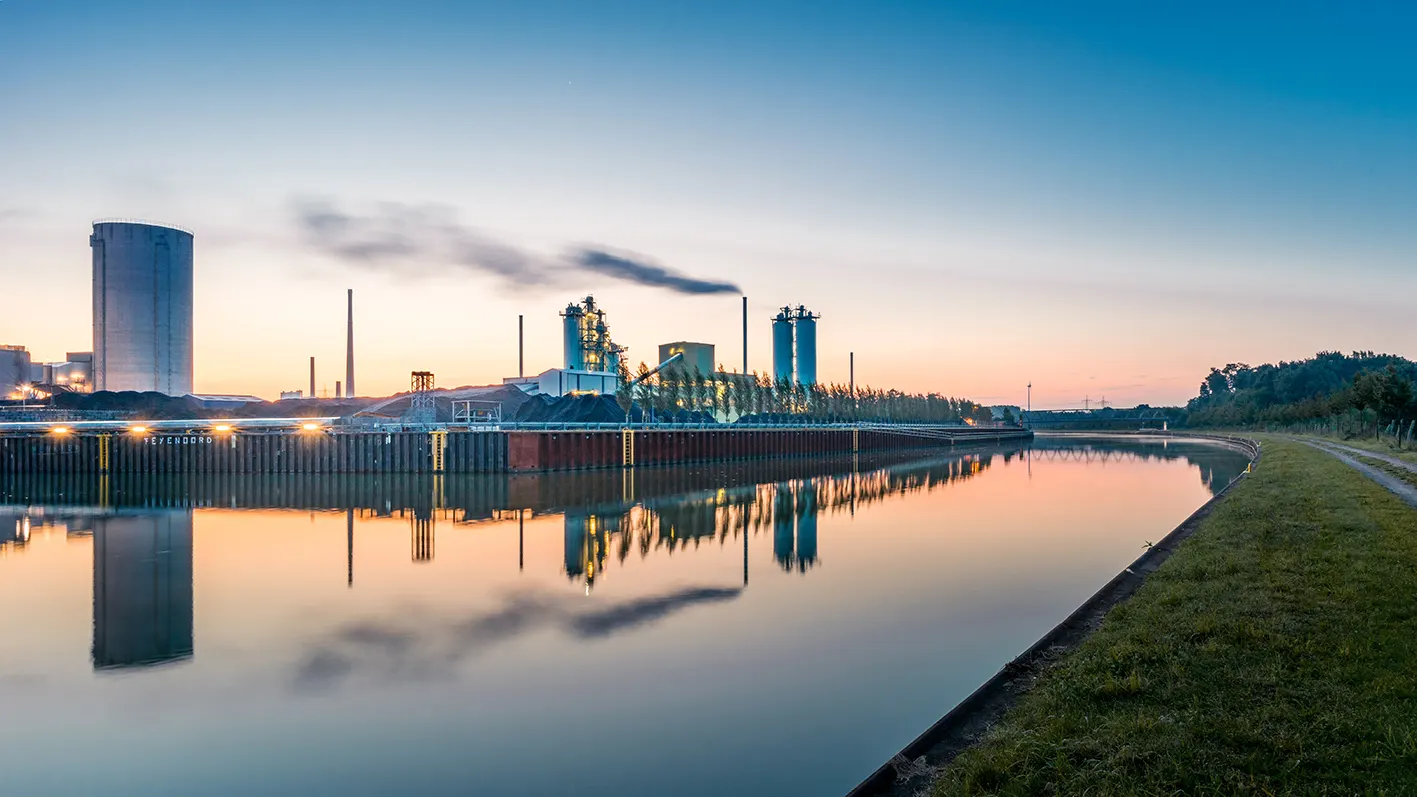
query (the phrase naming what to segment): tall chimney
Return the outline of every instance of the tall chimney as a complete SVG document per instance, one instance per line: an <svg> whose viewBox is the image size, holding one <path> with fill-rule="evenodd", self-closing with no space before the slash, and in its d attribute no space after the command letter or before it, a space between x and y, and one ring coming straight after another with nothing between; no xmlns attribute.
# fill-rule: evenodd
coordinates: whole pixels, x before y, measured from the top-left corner
<svg viewBox="0 0 1417 797"><path fill-rule="evenodd" d="M343 399L342 387L342 383L340 380L336 380L335 385L335 399Z"/></svg>
<svg viewBox="0 0 1417 797"><path fill-rule="evenodd" d="M748 297L742 296L743 349L743 374L748 374Z"/></svg>
<svg viewBox="0 0 1417 797"><path fill-rule="evenodd" d="M518 327L519 338L518 345L519 373L519 378L524 378L524 316L519 314Z"/></svg>
<svg viewBox="0 0 1417 797"><path fill-rule="evenodd" d="M347 337L346 376L344 381L345 393L351 398L356 396L354 373L355 367L354 362L354 332L353 309L353 290L348 288Z"/></svg>
<svg viewBox="0 0 1417 797"><path fill-rule="evenodd" d="M316 397L315 366L315 357L311 356L310 359L310 369L309 396L312 399Z"/></svg>

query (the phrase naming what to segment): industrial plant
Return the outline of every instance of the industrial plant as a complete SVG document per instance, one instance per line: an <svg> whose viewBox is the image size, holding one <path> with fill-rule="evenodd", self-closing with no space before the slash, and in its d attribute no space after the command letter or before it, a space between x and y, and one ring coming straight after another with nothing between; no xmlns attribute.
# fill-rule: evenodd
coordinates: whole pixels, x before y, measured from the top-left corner
<svg viewBox="0 0 1417 797"><path fill-rule="evenodd" d="M817 315L804 305L784 306L771 318L772 374L748 372L748 299L743 300L743 373L725 373L710 342L679 340L658 345L658 364L629 373L627 349L612 337L607 312L590 294L561 311L562 364L528 377L520 341L518 374L499 384L438 389L432 371L412 370L409 391L382 398L355 398L354 296L347 290L345 373L332 398L316 396L316 360L309 357L309 392L286 391L277 405L249 395L197 395L193 390L193 233L176 227L127 220L102 220L92 223L93 352L67 352L64 362L36 363L23 345L0 346L0 386L10 398L0 419L0 472L424 473L536 471L784 456L905 450L1029 436L1028 430L992 422L986 407L938 395L912 395L817 381ZM168 647L178 655L188 648L179 623ZM117 662L133 657L121 652L100 658ZM43 407L28 406L29 398L44 398Z"/></svg>
<svg viewBox="0 0 1417 797"><path fill-rule="evenodd" d="M74 393L107 392L157 393L176 398L193 398L194 233L176 226L121 219L103 219L93 222L89 241L92 253L92 352L67 352L63 362L35 362L24 345L0 345L0 399L21 400ZM528 395L551 398L586 395L616 395L648 376L628 373L626 347L612 339L605 310L589 295L560 312L564 355L562 365L527 377L521 352L518 376L502 379L503 387L514 387ZM816 322L819 316L801 306L784 306L772 321L774 381L811 386L817 383ZM682 340L658 345L658 366L651 371L663 381L685 382L696 375L709 376L718 373L714 344ZM346 355L344 381L335 381L334 400L355 398L354 296L351 288L347 292ZM315 360L310 358L309 390L282 390L280 400L316 399ZM747 379L747 300L744 296L743 374L729 379ZM222 404L222 396L199 396L204 405ZM260 401L252 396L238 396L237 405Z"/></svg>
<svg viewBox="0 0 1417 797"><path fill-rule="evenodd" d="M563 331L564 367L547 370L534 377L510 377L503 380L504 385L513 385L528 393L553 397L581 394L616 394L624 374L624 348L611 339L604 310L598 306L593 296L587 296L579 303L570 303L561 314Z"/></svg>

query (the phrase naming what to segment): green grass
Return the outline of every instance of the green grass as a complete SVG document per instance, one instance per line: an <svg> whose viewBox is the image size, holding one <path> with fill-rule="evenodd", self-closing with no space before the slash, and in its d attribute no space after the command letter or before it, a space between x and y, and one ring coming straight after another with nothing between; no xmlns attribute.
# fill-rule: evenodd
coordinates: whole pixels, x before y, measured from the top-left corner
<svg viewBox="0 0 1417 797"><path fill-rule="evenodd" d="M1266 438L1264 460L1135 596L1109 614L1099 631L1047 672L980 744L963 753L940 777L933 794L1078 795L1417 794L1417 512L1338 461L1302 444Z"/></svg>

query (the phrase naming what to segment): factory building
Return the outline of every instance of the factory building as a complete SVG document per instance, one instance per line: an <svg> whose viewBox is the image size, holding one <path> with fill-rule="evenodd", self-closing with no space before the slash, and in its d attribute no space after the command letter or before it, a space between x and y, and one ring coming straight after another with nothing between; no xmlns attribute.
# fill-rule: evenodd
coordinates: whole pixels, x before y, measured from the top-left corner
<svg viewBox="0 0 1417 797"><path fill-rule="evenodd" d="M31 355L23 345L0 345L0 398L21 398L22 387L31 383L32 369Z"/></svg>
<svg viewBox="0 0 1417 797"><path fill-rule="evenodd" d="M41 364L37 373L32 373L34 383L56 387L62 390L66 389L72 392L91 392L93 384L93 364L94 356L92 352L67 352L65 361L61 362Z"/></svg>
<svg viewBox="0 0 1417 797"><path fill-rule="evenodd" d="M682 359L667 366L661 372L667 378L680 378L692 376L696 371L703 375L710 375L716 372L714 344L680 341L660 345L658 349L660 362L665 362L678 353L682 355Z"/></svg>
<svg viewBox="0 0 1417 797"><path fill-rule="evenodd" d="M0 345L0 399L18 399L51 394L55 392L91 392L93 383L93 356L91 352L67 352L65 361L46 363L33 362L31 355L23 345Z"/></svg>
<svg viewBox="0 0 1417 797"><path fill-rule="evenodd" d="M179 397L193 390L193 234L187 230L141 222L96 220L90 240L93 262L93 382L95 390L122 391L154 391Z"/></svg>
<svg viewBox="0 0 1417 797"><path fill-rule="evenodd" d="M557 396L583 394L615 394L620 382L619 377L613 374L556 368L547 370L536 376L528 377L510 377L503 380L504 385L514 386L531 395Z"/></svg>
<svg viewBox="0 0 1417 797"><path fill-rule="evenodd" d="M150 515L102 517L95 520L93 543L93 632L92 659L95 669L142 666L191 658L193 654L193 531L191 510Z"/></svg>

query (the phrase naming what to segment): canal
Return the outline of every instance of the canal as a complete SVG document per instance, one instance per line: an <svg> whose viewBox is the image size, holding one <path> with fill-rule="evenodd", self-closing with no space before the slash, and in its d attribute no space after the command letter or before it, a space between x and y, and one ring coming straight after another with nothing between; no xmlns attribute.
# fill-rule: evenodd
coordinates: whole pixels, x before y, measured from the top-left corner
<svg viewBox="0 0 1417 797"><path fill-rule="evenodd" d="M927 455L776 461L567 474L403 477L210 475L167 479L8 476L0 480L0 769L12 794L204 795L599 795L844 794L1245 469L1246 456L1209 443L1040 437L1034 442Z"/></svg>

